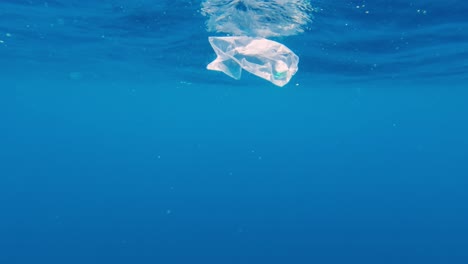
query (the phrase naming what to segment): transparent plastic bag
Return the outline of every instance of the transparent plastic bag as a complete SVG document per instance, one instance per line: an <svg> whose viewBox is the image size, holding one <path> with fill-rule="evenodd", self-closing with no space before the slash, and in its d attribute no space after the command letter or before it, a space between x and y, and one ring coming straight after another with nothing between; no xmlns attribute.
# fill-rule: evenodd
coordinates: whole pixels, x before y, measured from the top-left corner
<svg viewBox="0 0 468 264"><path fill-rule="evenodd" d="M283 86L287 84L298 69L298 64L299 60L298 56L285 46L277 42L263 38L255 38L243 36L235 36L231 37L209 37L209 41L218 57L206 67L210 70L221 71L235 79L240 79L242 70L243 69L257 76L267 80L278 86Z"/></svg>

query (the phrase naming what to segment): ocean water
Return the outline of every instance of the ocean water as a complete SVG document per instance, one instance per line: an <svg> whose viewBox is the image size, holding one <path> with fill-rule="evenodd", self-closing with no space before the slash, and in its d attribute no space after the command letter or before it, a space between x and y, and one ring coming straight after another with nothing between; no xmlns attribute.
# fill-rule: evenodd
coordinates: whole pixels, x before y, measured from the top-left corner
<svg viewBox="0 0 468 264"><path fill-rule="evenodd" d="M286 45L300 57L299 70L288 85L281 88L247 73L238 81L220 73L206 70L206 65L215 58L207 37L220 34L208 33L200 11L201 1L179 0L108 0L98 1L58 0L0 0L0 264L53 263L226 263L468 263L468 2L460 0L436 0L314 1L313 21L302 35L273 39Z"/></svg>

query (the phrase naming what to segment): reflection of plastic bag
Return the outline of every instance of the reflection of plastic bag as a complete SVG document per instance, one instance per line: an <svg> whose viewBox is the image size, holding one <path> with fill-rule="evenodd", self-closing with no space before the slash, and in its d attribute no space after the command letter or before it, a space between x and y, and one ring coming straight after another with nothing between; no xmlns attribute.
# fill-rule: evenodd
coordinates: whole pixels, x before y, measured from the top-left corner
<svg viewBox="0 0 468 264"><path fill-rule="evenodd" d="M309 0L203 0L201 13L209 18L206 23L208 31L221 33L221 32L236 36L247 36L266 37L290 36L302 33L311 19L310 13L313 9Z"/></svg>
<svg viewBox="0 0 468 264"><path fill-rule="evenodd" d="M220 71L236 79L240 79L242 69L243 69L257 76L267 80L278 86L282 86L286 85L298 69L298 56L285 46L277 42L261 38L254 38L243 36L237 36L233 37L209 37L209 41L218 57L206 67L210 70Z"/></svg>

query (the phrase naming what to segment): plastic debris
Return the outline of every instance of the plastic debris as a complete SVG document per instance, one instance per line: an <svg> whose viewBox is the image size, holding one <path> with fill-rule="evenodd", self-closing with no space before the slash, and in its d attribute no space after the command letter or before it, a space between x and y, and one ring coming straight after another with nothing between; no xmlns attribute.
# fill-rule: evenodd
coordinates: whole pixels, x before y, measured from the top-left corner
<svg viewBox="0 0 468 264"><path fill-rule="evenodd" d="M287 84L298 69L298 64L299 60L298 56L285 46L277 42L262 38L254 38L242 36L234 37L209 37L209 41L218 57L206 67L210 70L220 71L235 79L240 79L241 75L243 69L257 76L269 81L278 86L283 86Z"/></svg>

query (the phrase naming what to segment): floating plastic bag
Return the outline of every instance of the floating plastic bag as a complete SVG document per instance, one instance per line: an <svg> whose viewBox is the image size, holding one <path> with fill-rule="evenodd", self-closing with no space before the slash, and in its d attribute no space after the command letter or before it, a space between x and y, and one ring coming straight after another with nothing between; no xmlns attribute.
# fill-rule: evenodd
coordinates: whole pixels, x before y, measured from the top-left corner
<svg viewBox="0 0 468 264"><path fill-rule="evenodd" d="M208 18L206 24L208 31L228 34L233 37L210 37L209 41L217 55L216 60L210 63L207 68L211 70L221 71L238 80L243 69L251 73L267 80L278 86L285 86L298 69L298 57L284 45L264 38L296 35L304 32L311 20L312 7L309 0L203 0L200 13Z"/></svg>
<svg viewBox="0 0 468 264"><path fill-rule="evenodd" d="M209 37L209 41L212 47L217 54L217 58L206 67L210 70L221 71L235 79L240 79L242 70L243 69L257 76L267 80L278 86L283 86L287 84L298 69L298 64L299 60L298 56L285 46L277 42L263 38L255 38L243 36L234 36L232 37Z"/></svg>

